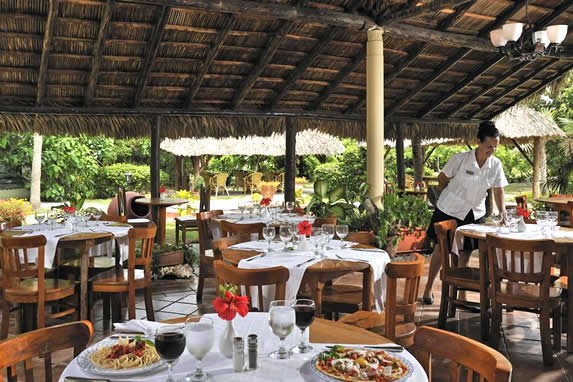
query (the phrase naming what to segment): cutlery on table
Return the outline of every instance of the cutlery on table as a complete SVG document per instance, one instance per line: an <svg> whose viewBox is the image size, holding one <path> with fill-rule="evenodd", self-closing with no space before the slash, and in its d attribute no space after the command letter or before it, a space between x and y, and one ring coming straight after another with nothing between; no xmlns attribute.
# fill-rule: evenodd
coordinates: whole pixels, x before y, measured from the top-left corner
<svg viewBox="0 0 573 382"><path fill-rule="evenodd" d="M335 254L336 257L341 260L353 260L357 261L368 262L368 260L359 258L350 257L346 258L341 256L337 254Z"/></svg>
<svg viewBox="0 0 573 382"><path fill-rule="evenodd" d="M65 232L67 233L57 234L59 235L54 235L54 237L60 237L73 234L73 232Z"/></svg>
<svg viewBox="0 0 573 382"><path fill-rule="evenodd" d="M393 352L400 352L404 350L404 347L400 345L394 344L390 344L386 345L365 345L357 347L356 346L357 349L361 348L372 349L383 350ZM349 348L353 348L355 346L349 345L341 345ZM335 346L325 346L330 349L334 347Z"/></svg>
<svg viewBox="0 0 573 382"><path fill-rule="evenodd" d="M68 376L63 380L66 382L130 382L130 381L110 380L112 379L102 378L92 378L82 377Z"/></svg>
<svg viewBox="0 0 573 382"><path fill-rule="evenodd" d="M374 248L349 248L354 251L371 252L376 252L378 253L383 252L382 250Z"/></svg>
<svg viewBox="0 0 573 382"><path fill-rule="evenodd" d="M264 257L269 253L262 253L262 254L248 258L246 261L251 261L255 259Z"/></svg>
<svg viewBox="0 0 573 382"><path fill-rule="evenodd" d="M305 264L314 260L314 258L311 258L303 262L296 265L296 267L299 267Z"/></svg>

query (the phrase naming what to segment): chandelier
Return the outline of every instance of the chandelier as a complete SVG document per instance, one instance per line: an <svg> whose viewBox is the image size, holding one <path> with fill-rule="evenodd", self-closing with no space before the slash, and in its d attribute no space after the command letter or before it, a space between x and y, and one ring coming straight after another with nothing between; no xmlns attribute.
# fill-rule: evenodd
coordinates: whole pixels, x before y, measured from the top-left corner
<svg viewBox="0 0 573 382"><path fill-rule="evenodd" d="M560 45L567 35L568 25L552 25L542 30L535 30L533 25L529 22L528 13L528 2L526 1L525 9L526 23L509 23L505 24L499 29L491 30L490 35L491 42L502 53L513 59L521 61L531 61L540 56L551 55L556 55L564 51L564 47Z"/></svg>

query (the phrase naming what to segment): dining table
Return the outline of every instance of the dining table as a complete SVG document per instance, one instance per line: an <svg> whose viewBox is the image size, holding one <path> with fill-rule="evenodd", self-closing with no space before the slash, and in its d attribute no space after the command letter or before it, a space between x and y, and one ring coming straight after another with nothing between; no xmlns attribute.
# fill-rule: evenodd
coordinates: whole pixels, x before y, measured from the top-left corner
<svg viewBox="0 0 573 382"><path fill-rule="evenodd" d="M573 213L573 196L554 196L552 197L542 197L534 199L537 202L544 203L545 206L551 209L560 213L562 212L566 213L569 217L568 225L573 228L573 216L571 216ZM564 225L560 217L559 219L559 225Z"/></svg>
<svg viewBox="0 0 573 382"><path fill-rule="evenodd" d="M573 228L565 227L558 227L550 232L542 234L536 224L526 224L526 230L523 232L505 232L495 225L487 224L470 224L457 227L454 237L451 250L453 254L458 254L459 248L463 248L463 241L466 237L478 240L479 265L480 275L480 316L481 334L482 340L487 340L489 329L488 311L489 307L488 286L489 281L487 255L486 234L495 234L501 237L526 240L552 239L558 246L559 253L567 258L566 265L565 274L569 277L573 275ZM573 320L568 319L566 325L567 337L566 346L568 352L573 353ZM568 317L573 317L573 304L568 300L566 309Z"/></svg>
<svg viewBox="0 0 573 382"><path fill-rule="evenodd" d="M305 215L293 213L280 213L266 214L259 211L258 213L254 212L253 213L230 210L221 215L216 216L211 219L212 224L210 226L213 239L217 239L221 237L220 222L224 220L236 224L253 224L260 223L275 227L278 227L282 224L297 224L305 220L312 224L316 220L314 216Z"/></svg>
<svg viewBox="0 0 573 382"><path fill-rule="evenodd" d="M362 272L363 310L371 310L373 299L376 311L382 312L384 305L386 284L385 265L390 262L389 254L380 249L365 245L337 240L332 240L326 249L317 253L314 248L300 250L294 246L284 249L284 244L280 242L272 242L270 252L267 251L267 242L260 240L236 244L222 251L222 256L224 260L241 268L250 269L284 266L289 270L289 279L286 284L286 299L295 299L302 287L307 286L316 305L315 315L319 317L322 313L322 294L326 283L337 278L353 272ZM271 285L263 289L265 305L271 301L274 295L274 289ZM252 300L257 301L256 296L252 296Z"/></svg>
<svg viewBox="0 0 573 382"><path fill-rule="evenodd" d="M152 215L152 219L157 226L155 242L161 245L165 244L166 228L166 224L167 208L176 205L184 204L189 202L189 199L177 198L152 197L150 198L138 198L134 199L135 203L146 205L151 207Z"/></svg>
<svg viewBox="0 0 573 382"><path fill-rule="evenodd" d="M214 314L205 314L214 322L214 344L202 362L203 368L209 375L208 381L233 381L242 382L268 381L303 382L334 381L318 371L314 365L315 360L322 351L328 350L330 346L337 344L347 345L351 347L367 347L378 346L382 349L397 345L385 337L358 327L319 318L315 318L309 329L305 332L313 349L308 353L294 354L288 359L271 359L268 354L279 347L279 338L273 334L269 324L269 314L264 312L250 312L244 317L237 316L232 322L238 336L246 339L248 335L257 334L257 369L248 369L248 361L242 371L234 371L232 359L226 358L219 352L218 341L228 323ZM136 371L121 376L94 370L86 365L86 357L101 344L110 340L105 339L88 348L68 364L59 378L59 382L66 382L66 377L97 378L114 378L110 380L149 382L164 381L167 376L167 369L161 366L145 374L141 374ZM427 382L428 378L422 366L408 350L394 351L387 350L390 354L400 359L408 368L407 382ZM196 360L188 351L184 351L172 369L175 380L182 381L195 368ZM151 339L158 327L167 324L140 320L133 320L116 326L116 331L126 331L133 327L143 329ZM289 348L296 346L301 340L301 331L294 327L292 331L285 339L285 345ZM186 318L170 320L169 324L182 325ZM195 321L201 318L197 316L190 319ZM245 350L245 358L249 354ZM86 369L92 370L91 374Z"/></svg>

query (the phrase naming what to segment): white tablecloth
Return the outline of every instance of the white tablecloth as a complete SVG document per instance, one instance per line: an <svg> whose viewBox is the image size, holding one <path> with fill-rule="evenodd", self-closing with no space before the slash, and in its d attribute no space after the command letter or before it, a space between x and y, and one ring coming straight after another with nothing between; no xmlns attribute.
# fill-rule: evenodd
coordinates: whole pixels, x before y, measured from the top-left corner
<svg viewBox="0 0 573 382"><path fill-rule="evenodd" d="M275 249L276 251L265 255L256 257L252 260L246 259L239 261L238 268L252 269L265 268L277 266L281 266L285 267L289 270L290 276L286 286L286 299L289 300L295 299L300 287L306 268L322 260L320 257L315 255L313 251L282 251L282 242L279 247ZM385 266L390 261L390 257L385 251L374 249L372 251L356 250L349 248L340 249L338 244L334 243L339 241L333 241L333 247L337 248L324 251L325 258L337 260L354 261L361 261L369 263L373 273L375 306L380 313L384 307L385 291L386 285ZM274 293L274 287L264 287L264 305L265 309L273 299ZM264 247L262 242L246 242L231 248L241 248L245 249L249 248ZM256 301L256 295L253 294L253 301Z"/></svg>
<svg viewBox="0 0 573 382"><path fill-rule="evenodd" d="M122 261L126 260L128 256L128 247L129 243L127 235L131 226L119 223L111 222L98 222L90 221L86 227L76 227L75 232L61 224L57 224L55 230L48 230L46 225L31 225L19 227L16 229L26 231L26 233L18 236L21 237L40 235L46 236L45 257L45 268L51 268L54 260L59 240L66 236L74 233L87 232L108 232L113 234L119 244ZM111 240L95 247L90 250L90 256L99 256L105 254L112 256L115 246L115 240ZM33 250L29 252L30 261L35 261L37 255L37 251Z"/></svg>
<svg viewBox="0 0 573 382"><path fill-rule="evenodd" d="M268 321L268 313L249 313L245 318L237 317L234 321L235 330L239 336L245 337L250 334L258 334L259 356L257 369L238 373L233 371L232 360L224 357L218 352L218 340L227 324L215 314L205 315L214 319L215 325L215 341L213 347L203 360L203 367L211 376L211 381L221 381L228 382L243 381L254 382L258 381L313 382L322 381L311 368L311 360L319 352L325 349L326 344L313 344L314 350L309 353L301 355L295 355L289 360L277 360L268 358L267 354L278 348L279 339L272 334ZM173 368L174 375L181 380L194 369L196 360L185 350ZM413 374L407 382L427 382L428 380L422 367L407 350L396 354L409 362L413 368ZM147 374L130 377L114 377L113 380L149 382L164 381L168 371L164 368L159 371ZM85 373L74 359L66 368L60 378L60 382L64 382L65 376L74 376L94 378L98 376ZM300 340L300 331L295 327L292 333L286 338L285 342L288 348L295 346Z"/></svg>

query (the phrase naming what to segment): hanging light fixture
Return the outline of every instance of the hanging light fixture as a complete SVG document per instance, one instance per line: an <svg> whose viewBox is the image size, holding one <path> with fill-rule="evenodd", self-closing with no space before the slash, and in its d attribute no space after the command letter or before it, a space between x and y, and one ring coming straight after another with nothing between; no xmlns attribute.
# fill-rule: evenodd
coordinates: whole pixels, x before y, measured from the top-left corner
<svg viewBox="0 0 573 382"><path fill-rule="evenodd" d="M529 22L528 11L528 1L526 1L525 9L526 19L526 23L508 23L503 25L502 28L490 31L490 42L503 53L512 59L523 61L531 61L540 56L551 55L557 55L565 49L560 45L567 35L568 25L552 25L543 30L534 30L534 26Z"/></svg>

